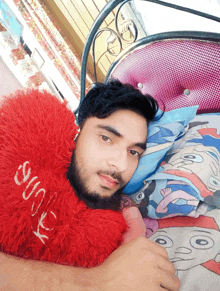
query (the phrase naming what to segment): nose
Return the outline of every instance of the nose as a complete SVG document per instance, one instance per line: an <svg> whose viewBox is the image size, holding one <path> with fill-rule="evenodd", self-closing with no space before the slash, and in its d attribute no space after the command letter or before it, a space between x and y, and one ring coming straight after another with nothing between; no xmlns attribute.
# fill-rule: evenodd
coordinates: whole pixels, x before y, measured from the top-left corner
<svg viewBox="0 0 220 291"><path fill-rule="evenodd" d="M180 247L175 251L176 255L178 253L184 254L188 254L192 253L192 250L190 248L184 247Z"/></svg>
<svg viewBox="0 0 220 291"><path fill-rule="evenodd" d="M110 157L107 159L107 163L112 169L113 170L121 173L125 171L126 171L128 165L127 156L127 152L125 151L117 151L112 152Z"/></svg>

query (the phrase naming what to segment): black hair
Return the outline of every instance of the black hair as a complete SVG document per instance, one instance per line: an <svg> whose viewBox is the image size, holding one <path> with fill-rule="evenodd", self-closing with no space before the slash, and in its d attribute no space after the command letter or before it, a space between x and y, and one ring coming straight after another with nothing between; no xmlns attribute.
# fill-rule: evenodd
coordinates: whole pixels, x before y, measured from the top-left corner
<svg viewBox="0 0 220 291"><path fill-rule="evenodd" d="M117 80L112 79L107 83L95 83L94 87L91 88L85 97L82 101L79 107L78 114L78 124L81 128L88 117L105 118L109 116L117 110L122 109L127 109L135 112L141 115L146 118L147 122L154 120L159 107L157 101L152 97L149 94L143 95L139 89L135 89L132 85L128 84L124 84Z"/></svg>

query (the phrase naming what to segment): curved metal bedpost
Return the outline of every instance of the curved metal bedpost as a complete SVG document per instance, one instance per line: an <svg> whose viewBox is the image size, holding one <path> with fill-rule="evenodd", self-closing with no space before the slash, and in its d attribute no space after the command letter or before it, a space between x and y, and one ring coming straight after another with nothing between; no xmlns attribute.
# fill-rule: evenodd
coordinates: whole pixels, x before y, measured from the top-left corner
<svg viewBox="0 0 220 291"><path fill-rule="evenodd" d="M100 26L104 20L108 15L116 6L124 1L125 0L110 0L104 7L99 14L95 20L91 28L84 47L82 56L81 73L81 88L80 100L81 102L84 97L85 93L86 70L86 68L88 57L92 43L94 37Z"/></svg>

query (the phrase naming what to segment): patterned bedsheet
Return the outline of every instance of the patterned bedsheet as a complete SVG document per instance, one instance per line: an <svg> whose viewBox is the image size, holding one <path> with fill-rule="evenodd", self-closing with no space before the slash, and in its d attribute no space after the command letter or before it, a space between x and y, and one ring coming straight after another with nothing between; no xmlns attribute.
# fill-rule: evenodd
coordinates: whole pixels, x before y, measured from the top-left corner
<svg viewBox="0 0 220 291"><path fill-rule="evenodd" d="M144 219L147 230L146 236L167 249L170 259L173 263L177 271L177 274L181 281L181 291L216 291L220 290L220 177L220 113L198 115L189 123L188 128L185 134L176 140L165 156L161 164L155 173L149 177L144 182L144 187L136 193L130 196L138 205Z"/></svg>

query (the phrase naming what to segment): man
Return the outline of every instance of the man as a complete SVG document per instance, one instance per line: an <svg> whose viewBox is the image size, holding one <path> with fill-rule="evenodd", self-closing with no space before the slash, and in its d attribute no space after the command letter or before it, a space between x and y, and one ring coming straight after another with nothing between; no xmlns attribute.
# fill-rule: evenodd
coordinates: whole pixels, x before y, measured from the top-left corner
<svg viewBox="0 0 220 291"><path fill-rule="evenodd" d="M80 106L78 114L78 121L81 131L76 142L76 148L72 157L72 162L68 172L68 178L71 184L76 191L79 198L91 207L105 209L105 208L118 209L120 205L121 196L124 186L128 183L137 167L140 156L146 150L147 126L147 122L152 121L158 108L156 102L152 97L143 95L137 90L128 85L124 85L118 81L112 81L107 84L97 84L94 88L90 90Z"/></svg>
<svg viewBox="0 0 220 291"><path fill-rule="evenodd" d="M157 104L152 97L143 95L137 90L128 85L124 85L117 81L113 81L106 84L98 84L90 90L80 106L78 117L80 132L76 142L76 147L72 155L72 160L67 173L67 177L79 198L88 206L95 209L108 209L119 210L123 189L130 179L137 167L139 159L146 147L147 129L148 122L154 119L157 108ZM129 237L125 233L124 244L114 251L104 263L97 267L89 269L70 267L15 258L4 254L0 254L0 282L1 290L98 290L140 290L152 291L165 290L179 290L179 281L175 276L174 266L169 262L166 250L158 245L142 237L138 237L143 231L143 222L136 208L124 210L124 216L130 226ZM135 227L138 232L132 233Z"/></svg>

